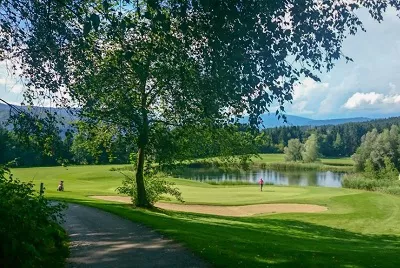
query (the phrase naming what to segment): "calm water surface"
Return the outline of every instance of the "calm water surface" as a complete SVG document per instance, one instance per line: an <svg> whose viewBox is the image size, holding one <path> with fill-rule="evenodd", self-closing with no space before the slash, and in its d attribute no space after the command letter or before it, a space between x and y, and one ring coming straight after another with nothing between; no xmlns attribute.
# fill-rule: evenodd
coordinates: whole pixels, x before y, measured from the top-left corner
<svg viewBox="0 0 400 268"><path fill-rule="evenodd" d="M174 176L182 178L205 182L208 181L243 181L257 184L260 178L263 178L264 182L276 185L285 185L308 186L339 187L341 187L341 179L344 173L313 171L300 171L280 172L272 170L255 169L247 171L230 171L228 172L210 168L186 168L173 172Z"/></svg>

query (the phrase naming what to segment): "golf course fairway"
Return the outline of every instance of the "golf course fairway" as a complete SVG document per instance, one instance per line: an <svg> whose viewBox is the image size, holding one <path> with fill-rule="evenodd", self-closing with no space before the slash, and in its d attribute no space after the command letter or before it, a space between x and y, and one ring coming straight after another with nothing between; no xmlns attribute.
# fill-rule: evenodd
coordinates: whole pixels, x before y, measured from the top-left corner
<svg viewBox="0 0 400 268"><path fill-rule="evenodd" d="M12 169L14 176L24 181L33 181L37 188L41 181L46 186L45 195L49 198L95 207L148 226L162 234L181 243L211 265L218 267L394 267L400 267L400 197L386 194L338 188L265 186L262 193L257 186L220 186L180 179L171 178L181 191L186 204L229 206L261 204L307 204L327 207L326 211L315 213L270 213L247 217L236 217L174 211L156 208L152 210L135 209L131 205L91 198L90 196L108 196L117 195L115 188L121 185L122 175L118 172L109 170L112 166L88 166L25 168ZM57 192L56 187L61 179L65 184L65 192ZM162 202L177 202L167 197Z"/></svg>

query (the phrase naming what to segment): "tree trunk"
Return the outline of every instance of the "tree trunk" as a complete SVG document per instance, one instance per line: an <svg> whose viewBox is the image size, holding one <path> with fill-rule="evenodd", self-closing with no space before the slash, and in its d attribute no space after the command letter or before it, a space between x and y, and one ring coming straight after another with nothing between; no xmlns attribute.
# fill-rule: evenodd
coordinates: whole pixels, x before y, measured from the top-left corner
<svg viewBox="0 0 400 268"><path fill-rule="evenodd" d="M138 157L137 168L136 176L137 192L137 198L135 198L137 208L138 207L149 207L150 205L148 202L146 195L146 191L144 183L144 171L145 151L145 144L140 145L140 141L139 143Z"/></svg>
<svg viewBox="0 0 400 268"><path fill-rule="evenodd" d="M142 126L140 130L139 136L138 147L138 156L136 177L137 191L137 198L135 198L137 208L138 207L149 207L152 205L147 201L146 191L144 183L144 174L145 154L147 143L148 145L149 126L147 110L144 108L142 108ZM142 99L142 105L145 104L145 98Z"/></svg>
<svg viewBox="0 0 400 268"><path fill-rule="evenodd" d="M138 150L137 169L136 175L137 193L137 198L135 199L137 207L152 207L147 198L146 191L144 181L144 174L145 154L147 145L149 141L149 123L147 105L146 85L149 74L150 61L148 60L143 71L140 79L141 81L141 90L141 124L139 128Z"/></svg>

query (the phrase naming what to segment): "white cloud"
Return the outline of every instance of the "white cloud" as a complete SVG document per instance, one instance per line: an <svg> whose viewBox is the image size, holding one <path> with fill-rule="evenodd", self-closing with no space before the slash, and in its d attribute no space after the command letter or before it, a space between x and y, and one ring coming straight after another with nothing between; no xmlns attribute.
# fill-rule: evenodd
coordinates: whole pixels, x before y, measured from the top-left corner
<svg viewBox="0 0 400 268"><path fill-rule="evenodd" d="M11 62L7 61L0 61L0 98L1 98L9 102L17 102L17 103L22 101L22 93L24 89L24 85L23 85L19 76L21 73L19 69L18 64L14 75L9 71L11 67Z"/></svg>
<svg viewBox="0 0 400 268"><path fill-rule="evenodd" d="M294 114L309 115L315 114L316 109L315 105L318 101L323 99L326 94L329 87L329 83L323 83L317 82L310 78L305 78L298 84L294 85L293 100L293 104L288 106L288 113Z"/></svg>
<svg viewBox="0 0 400 268"><path fill-rule="evenodd" d="M343 106L345 108L351 110L359 109L378 108L381 106L389 104L400 104L400 94L392 95L386 95L374 92L364 93L357 92L351 96Z"/></svg>
<svg viewBox="0 0 400 268"><path fill-rule="evenodd" d="M300 102L296 102L291 106L291 110L293 111L297 111L296 114L300 114L304 115L309 114L313 114L314 112L308 109L307 110L308 102L306 101L298 101Z"/></svg>
<svg viewBox="0 0 400 268"><path fill-rule="evenodd" d="M17 94L23 93L22 92L24 88L22 84L13 84L15 85L11 85L9 88L10 91Z"/></svg>
<svg viewBox="0 0 400 268"><path fill-rule="evenodd" d="M319 92L324 91L329 87L329 83L320 83L310 78L305 78L301 83L294 85L294 91L293 100L295 101L303 99L307 99L312 98L313 93L321 93Z"/></svg>
<svg viewBox="0 0 400 268"><path fill-rule="evenodd" d="M389 82L390 94L395 94L397 92L396 89L397 88L395 84L391 82Z"/></svg>
<svg viewBox="0 0 400 268"><path fill-rule="evenodd" d="M20 94L23 90L23 85L17 81L17 80L11 77L3 76L0 72L0 87L6 90L7 91L17 94Z"/></svg>

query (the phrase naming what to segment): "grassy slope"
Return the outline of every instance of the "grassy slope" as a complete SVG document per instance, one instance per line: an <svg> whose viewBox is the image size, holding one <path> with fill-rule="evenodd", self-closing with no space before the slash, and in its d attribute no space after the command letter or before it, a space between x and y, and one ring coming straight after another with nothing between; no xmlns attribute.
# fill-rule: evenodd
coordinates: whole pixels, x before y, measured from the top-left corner
<svg viewBox="0 0 400 268"><path fill-rule="evenodd" d="M181 189L185 200L189 203L223 204L227 205L276 202L288 202L322 204L330 207L328 212L317 214L284 214L266 215L248 218L238 218L163 211L158 210L150 211L133 209L129 206L91 199L85 196L95 194L115 194L114 190L120 183L122 176L117 172L108 171L111 166L86 166L65 168L59 167L23 169L16 169L12 171L18 177L25 180L35 177L35 183L44 182L46 186L46 193L49 197L87 204L118 214L126 218L146 224L163 233L184 243L195 252L216 266L287 267L335 267L339 266L356 267L400 267L400 198L383 194L344 189L306 187L277 187L267 186L266 191L261 193L253 186L242 186L228 187L211 185L177 179L173 179ZM66 192L60 193L54 191L60 179L65 181Z"/></svg>

